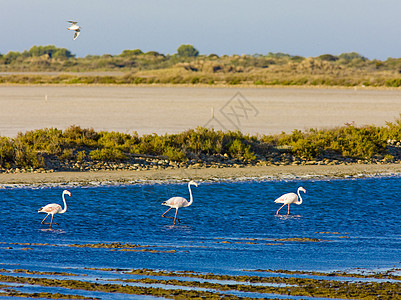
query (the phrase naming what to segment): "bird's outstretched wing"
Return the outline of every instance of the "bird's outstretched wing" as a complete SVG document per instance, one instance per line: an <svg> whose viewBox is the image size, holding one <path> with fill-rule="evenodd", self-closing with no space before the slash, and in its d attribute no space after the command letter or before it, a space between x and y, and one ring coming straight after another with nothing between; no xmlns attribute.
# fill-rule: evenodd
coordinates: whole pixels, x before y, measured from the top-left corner
<svg viewBox="0 0 401 300"><path fill-rule="evenodd" d="M76 24L78 22L76 21L66 21L73 24Z"/></svg>
<svg viewBox="0 0 401 300"><path fill-rule="evenodd" d="M73 40L74 40L79 36L80 32L79 28L77 31L76 29L74 36Z"/></svg>

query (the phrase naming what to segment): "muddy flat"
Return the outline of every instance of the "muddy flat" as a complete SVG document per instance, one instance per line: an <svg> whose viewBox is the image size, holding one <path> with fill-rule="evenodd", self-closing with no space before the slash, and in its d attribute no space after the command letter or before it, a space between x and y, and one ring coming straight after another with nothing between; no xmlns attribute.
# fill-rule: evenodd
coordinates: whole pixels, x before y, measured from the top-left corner
<svg viewBox="0 0 401 300"><path fill-rule="evenodd" d="M244 133L257 134L275 134L283 131L288 133L295 129L328 128L354 122L358 125L374 124L383 126L386 121L393 121L401 113L401 90L292 88L183 87L127 86L1 86L0 91L0 136L14 137L17 133L40 128L54 127L64 129L71 125L78 125L84 128L131 133L136 130L139 135L153 133L161 134L168 133L175 133L199 126L227 130L239 130Z"/></svg>

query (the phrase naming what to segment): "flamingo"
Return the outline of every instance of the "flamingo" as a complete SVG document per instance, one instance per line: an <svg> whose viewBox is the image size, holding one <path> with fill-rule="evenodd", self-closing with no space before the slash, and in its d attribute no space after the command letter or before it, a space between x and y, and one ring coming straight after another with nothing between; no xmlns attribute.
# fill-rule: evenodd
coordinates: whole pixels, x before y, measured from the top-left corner
<svg viewBox="0 0 401 300"><path fill-rule="evenodd" d="M75 31L74 37L73 40L74 40L79 36L81 27L77 25L76 26L77 22L75 21L69 21L67 22L71 23L70 27L66 28L69 30Z"/></svg>
<svg viewBox="0 0 401 300"><path fill-rule="evenodd" d="M46 217L42 220L41 224L43 224L45 220L50 214L52 215L50 224L50 228L52 227L54 214L58 214L57 213L61 214L66 212L67 208L66 200L65 199L65 195L67 195L71 196L71 194L68 190L64 190L62 194L62 198L64 203L64 208L63 210L59 204L51 203L53 204L48 204L38 210L38 213L42 212L47 213ZM55 224L59 225L60 224L54 223Z"/></svg>
<svg viewBox="0 0 401 300"><path fill-rule="evenodd" d="M165 214L174 207L176 209L173 226L174 226L177 219L180 224L180 220L177 217L178 208L190 206L193 202L193 198L191 189L191 185L198 187L197 183L193 181L188 182L188 187L190 195L190 201L188 202L185 198L181 197L173 197L162 203L162 205L170 206L170 207L162 216L162 217L171 218L173 217L166 217Z"/></svg>
<svg viewBox="0 0 401 300"><path fill-rule="evenodd" d="M285 203L277 210L276 215L278 215L279 211L286 205L288 205L288 211L287 215L289 215L290 205L292 203L299 205L302 204L302 198L300 194L300 191L304 191L302 192L306 193L306 191L303 187L299 187L297 190L297 194L293 193L287 193L281 196L274 201L276 203ZM299 196L299 201L298 199Z"/></svg>

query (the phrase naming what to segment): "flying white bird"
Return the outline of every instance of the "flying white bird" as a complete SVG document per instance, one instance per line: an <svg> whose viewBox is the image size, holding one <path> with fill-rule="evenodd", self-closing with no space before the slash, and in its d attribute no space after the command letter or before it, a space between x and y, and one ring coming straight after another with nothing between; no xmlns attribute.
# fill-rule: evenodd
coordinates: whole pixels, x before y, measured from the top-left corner
<svg viewBox="0 0 401 300"><path fill-rule="evenodd" d="M185 198L181 197L173 197L162 203L162 205L170 206L170 207L162 216L162 217L171 218L173 217L168 217L164 215L173 208L177 209L176 210L174 218L174 222L173 225L175 225L176 221L177 220L180 224L180 220L177 218L178 208L182 207L186 207L190 206L193 202L193 198L191 189L191 185L198 187L197 183L193 181L188 182L188 187L190 195L190 201L188 202Z"/></svg>
<svg viewBox="0 0 401 300"><path fill-rule="evenodd" d="M302 204L302 198L299 192L302 191L305 193L306 193L306 191L303 187L299 187L297 191L297 194L293 193L288 193L281 196L274 201L276 203L283 203L283 205L277 210L276 215L278 215L279 211L286 205L288 205L288 211L287 215L289 215L289 208L291 203L297 204L298 205Z"/></svg>
<svg viewBox="0 0 401 300"><path fill-rule="evenodd" d="M77 22L75 21L69 21L67 22L71 23L70 27L66 28L69 30L75 31L74 37L73 40L74 40L79 36L81 27L77 25Z"/></svg>

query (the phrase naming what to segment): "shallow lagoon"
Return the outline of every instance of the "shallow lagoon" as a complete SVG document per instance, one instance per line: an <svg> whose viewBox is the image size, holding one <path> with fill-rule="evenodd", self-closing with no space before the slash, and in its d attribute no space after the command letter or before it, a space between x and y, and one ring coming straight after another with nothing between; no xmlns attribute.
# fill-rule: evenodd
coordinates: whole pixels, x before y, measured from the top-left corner
<svg viewBox="0 0 401 300"><path fill-rule="evenodd" d="M401 209L399 202L401 195L401 177L378 177L365 179L219 182L201 182L198 188L193 188L194 202L192 206L179 210L180 225L172 226L173 220L160 217L167 208L160 204L171 196L189 196L186 183L162 183L109 186L32 187L6 188L0 190L0 242L1 267L7 270L22 269L65 272L95 276L97 271L84 268L112 268L135 269L146 268L155 270L209 272L216 274L243 275L244 270L269 269L316 271L326 272L358 269L375 270L397 269L401 267ZM66 188L71 191L72 197L67 197L68 211L62 215L55 215L54 220L60 224L49 231L48 225L39 224L46 214L37 214L37 209L49 203L62 203L61 192ZM307 191L302 205L291 205L290 216L274 216L279 206L273 200L286 192L296 191L298 186L303 186Z"/></svg>

